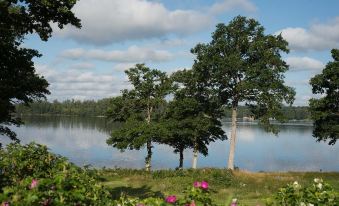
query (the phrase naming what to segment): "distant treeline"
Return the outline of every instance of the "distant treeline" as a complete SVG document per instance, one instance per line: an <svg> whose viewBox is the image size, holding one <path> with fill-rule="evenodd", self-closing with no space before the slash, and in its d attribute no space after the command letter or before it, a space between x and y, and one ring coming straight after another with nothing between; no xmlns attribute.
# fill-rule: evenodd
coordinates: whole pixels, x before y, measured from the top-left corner
<svg viewBox="0 0 339 206"><path fill-rule="evenodd" d="M27 115L31 114L38 115L60 115L83 116L104 116L108 107L110 102L110 98L106 98L97 101L93 100L87 100L83 101L77 100L67 100L62 102L55 100L53 102L43 101L34 102L26 106L24 104L20 104L16 105L16 112L19 114L23 114Z"/></svg>
<svg viewBox="0 0 339 206"><path fill-rule="evenodd" d="M53 102L43 101L36 102L32 103L28 107L22 104L16 105L16 110L18 114L23 114L27 115L31 114L38 115L61 115L84 116L105 116L108 107L110 103L110 98L105 98L97 101L91 100L80 101L78 100L68 100L61 102L54 100ZM286 116L289 120L301 120L310 119L310 113L307 106L293 106L291 107L283 107L283 111ZM251 117L251 113L249 108L245 106L239 106L238 111L238 118ZM225 117L230 119L231 115L231 110L225 110Z"/></svg>
<svg viewBox="0 0 339 206"><path fill-rule="evenodd" d="M308 106L294 106L288 107L290 106L286 106L282 108L282 110L284 114L287 118L289 120L309 120L312 118L311 117ZM251 113L250 108L245 106L239 106L238 109L238 118L242 118L246 117L250 118L252 116ZM231 118L231 111L230 109L226 109L225 112L225 117L227 118Z"/></svg>

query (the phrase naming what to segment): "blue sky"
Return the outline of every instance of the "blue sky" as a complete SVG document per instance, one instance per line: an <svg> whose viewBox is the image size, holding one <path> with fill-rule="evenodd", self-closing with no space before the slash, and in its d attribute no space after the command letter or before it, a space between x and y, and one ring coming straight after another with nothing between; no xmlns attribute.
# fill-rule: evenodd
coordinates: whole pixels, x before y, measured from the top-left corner
<svg viewBox="0 0 339 206"><path fill-rule="evenodd" d="M190 49L198 43L208 43L211 39L211 34L214 30L217 23L227 23L237 15L241 15L257 19L265 28L267 34L281 34L289 43L290 53L282 56L290 66L290 71L286 73L286 84L295 88L297 93L295 105L307 105L308 99L312 97L311 88L308 84L309 79L323 69L327 62L331 61L330 50L334 48L339 48L339 1L335 0L318 1L314 0L288 0L280 1L258 0L135 0L80 0L72 10L82 21L82 29L76 29L69 26L62 30L53 25L54 30L52 38L47 42L43 42L35 35L28 36L25 42L25 46L38 49L44 56L34 60L38 73L44 76L50 83L49 89L52 94L48 96L48 100L83 99L99 99L119 95L120 90L131 87L123 71L138 63L146 63L149 67L159 69L170 73L179 69L191 68L194 58L190 53Z"/></svg>

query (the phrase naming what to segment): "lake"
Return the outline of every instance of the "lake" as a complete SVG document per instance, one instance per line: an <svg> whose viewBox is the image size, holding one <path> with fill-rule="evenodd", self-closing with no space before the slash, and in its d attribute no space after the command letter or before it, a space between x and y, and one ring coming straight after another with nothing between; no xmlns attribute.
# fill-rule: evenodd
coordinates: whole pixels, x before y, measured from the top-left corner
<svg viewBox="0 0 339 206"><path fill-rule="evenodd" d="M235 159L235 165L241 169L253 171L339 171L339 143L333 146L331 146L324 142L316 142L312 135L312 125L308 123L289 124L281 126L279 135L277 136L266 132L256 124L252 122L239 122L237 134L238 138L237 141ZM22 143L28 143L34 141L38 143L47 145L52 152L65 156L71 161L81 166L89 164L95 167L103 167L112 168L116 167L133 168L143 168L144 164L145 149L138 151L134 151L127 150L123 153L116 149L106 144L106 140L109 136L110 132L117 125L107 123L104 118L100 118L35 116L23 117L25 124L18 128L11 127L17 134ZM209 147L209 155L205 157L200 155L198 159L198 167L209 167L226 168L229 148L229 140L211 143ZM173 153L173 149L165 145L155 145L153 154L152 165L154 169L175 168L178 164L178 154ZM187 169L191 166L192 154L191 150L184 151L184 165ZM223 123L223 129L230 135L230 122L225 120ZM2 143L8 143L8 137L0 137Z"/></svg>

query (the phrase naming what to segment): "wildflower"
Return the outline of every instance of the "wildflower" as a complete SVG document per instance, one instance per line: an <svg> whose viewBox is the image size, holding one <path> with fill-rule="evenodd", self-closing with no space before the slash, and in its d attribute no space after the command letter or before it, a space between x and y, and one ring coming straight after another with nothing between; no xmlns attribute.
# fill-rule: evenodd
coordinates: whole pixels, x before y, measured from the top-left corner
<svg viewBox="0 0 339 206"><path fill-rule="evenodd" d="M208 189L208 185L209 186L207 182L206 181L202 181L201 184L201 188L204 189Z"/></svg>
<svg viewBox="0 0 339 206"><path fill-rule="evenodd" d="M300 202L300 206L305 206L307 205L303 202Z"/></svg>
<svg viewBox="0 0 339 206"><path fill-rule="evenodd" d="M38 180L34 179L33 179L30 186L28 187L31 189L32 189L36 187L37 187L38 183Z"/></svg>
<svg viewBox="0 0 339 206"><path fill-rule="evenodd" d="M10 206L9 202L3 202L1 206Z"/></svg>
<svg viewBox="0 0 339 206"><path fill-rule="evenodd" d="M301 188L301 186L296 180L293 184L293 186L296 190L297 189Z"/></svg>
<svg viewBox="0 0 339 206"><path fill-rule="evenodd" d="M176 196L174 195L170 195L172 196L169 196L164 200L168 203L175 203L176 201Z"/></svg>
<svg viewBox="0 0 339 206"><path fill-rule="evenodd" d="M310 203L309 202L308 206L314 206L314 204Z"/></svg>
<svg viewBox="0 0 339 206"><path fill-rule="evenodd" d="M197 181L196 182L195 181L193 185L195 188L199 188L201 185L201 183Z"/></svg>
<svg viewBox="0 0 339 206"><path fill-rule="evenodd" d="M138 203L137 206L146 206L144 204L140 203Z"/></svg>
<svg viewBox="0 0 339 206"><path fill-rule="evenodd" d="M323 185L321 184L323 183L318 183L317 186L321 191Z"/></svg>
<svg viewBox="0 0 339 206"><path fill-rule="evenodd" d="M315 178L314 181L316 183L322 183L324 181L320 178Z"/></svg>
<svg viewBox="0 0 339 206"><path fill-rule="evenodd" d="M232 199L232 202L230 206L237 206L237 199Z"/></svg>

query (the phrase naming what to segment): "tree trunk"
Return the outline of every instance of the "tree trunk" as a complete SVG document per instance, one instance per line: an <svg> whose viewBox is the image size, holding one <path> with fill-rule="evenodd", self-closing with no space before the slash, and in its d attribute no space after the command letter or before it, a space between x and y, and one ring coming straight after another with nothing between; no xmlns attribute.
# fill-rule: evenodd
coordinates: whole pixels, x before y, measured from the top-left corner
<svg viewBox="0 0 339 206"><path fill-rule="evenodd" d="M193 155L192 168L195 169L196 169L197 165L198 151L198 145L196 141L195 140L193 151Z"/></svg>
<svg viewBox="0 0 339 206"><path fill-rule="evenodd" d="M145 170L149 172L150 170L151 172L151 165L152 149L152 145L151 141L148 141L147 144L147 155L145 159Z"/></svg>
<svg viewBox="0 0 339 206"><path fill-rule="evenodd" d="M234 170L234 159L235 151L236 139L237 121L237 108L238 107L234 106L232 108L232 126L231 131L230 148L229 153L228 166L227 168L229 169Z"/></svg>
<svg viewBox="0 0 339 206"><path fill-rule="evenodd" d="M180 154L179 161L179 165L178 169L183 169L183 162L184 158L183 151L184 151L181 147L179 154Z"/></svg>
<svg viewBox="0 0 339 206"><path fill-rule="evenodd" d="M151 166L152 150L152 140L150 140L152 139L148 140L146 144L147 150L147 155L145 159L145 170L149 172L150 170L151 172ZM147 116L146 121L149 126L151 122L151 115L153 107L150 106L148 101L147 110Z"/></svg>

